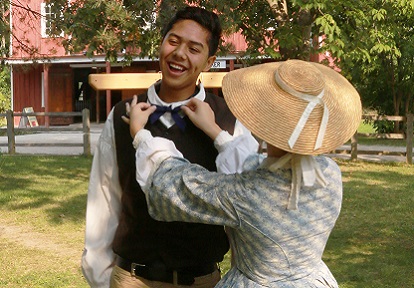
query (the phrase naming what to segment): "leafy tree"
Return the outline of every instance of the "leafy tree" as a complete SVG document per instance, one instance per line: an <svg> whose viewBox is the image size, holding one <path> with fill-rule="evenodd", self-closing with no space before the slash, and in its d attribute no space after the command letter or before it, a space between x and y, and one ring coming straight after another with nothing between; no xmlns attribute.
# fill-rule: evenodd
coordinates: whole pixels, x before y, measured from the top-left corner
<svg viewBox="0 0 414 288"><path fill-rule="evenodd" d="M9 48L10 31L9 18L9 10L8 3L4 1L0 1L0 54L0 59L4 58L8 56Z"/></svg>
<svg viewBox="0 0 414 288"><path fill-rule="evenodd" d="M67 36L62 43L68 52L75 53L84 52L89 56L97 54L105 54L108 61L115 62L118 56L124 56L127 63L136 56L154 58L158 56L161 28L178 9L182 8L185 4L201 6L217 12L223 25L225 36L239 31L245 38L248 45L247 50L242 53L227 43L222 43L220 54L231 53L240 56L240 61L249 61L259 58L267 58L282 60L294 58L308 60L314 55L327 52L342 72L358 89L362 97L364 106L374 108L382 113L391 114L404 114L413 110L413 98L412 91L414 75L413 55L414 0L288 0L227 0L161 0L72 0L49 0L52 10L58 16L53 26L52 34L61 36L62 30ZM6 29L7 25L0 25L0 32ZM15 5L21 2L11 1Z"/></svg>
<svg viewBox="0 0 414 288"><path fill-rule="evenodd" d="M37 10L31 8L30 3L25 3L25 1L17 0L0 0L0 60L3 61L13 55L10 55L10 39L12 39L15 47L19 47L19 50L23 52L31 59L47 58L51 54L44 54L40 53L37 43L32 43L29 39L28 35L40 33L40 28L38 24L42 16ZM19 33L14 33L11 31L19 31Z"/></svg>
<svg viewBox="0 0 414 288"><path fill-rule="evenodd" d="M364 107L371 107L377 110L382 114L395 115L403 115L413 112L414 63L414 1L403 1L383 0L381 1L359 1L359 10L344 9L341 15L337 15L338 23L342 28L344 35L346 35L344 51L347 51L341 58L339 65L344 73L358 88L362 97ZM398 131L398 125L393 130Z"/></svg>
<svg viewBox="0 0 414 288"><path fill-rule="evenodd" d="M236 32L241 32L248 44L248 48L242 56L250 58L265 57L276 59L285 59L292 58L309 59L311 53L317 53L322 49L310 40L322 34L326 35L324 50L328 49L339 57L342 52L343 44L338 36L339 29L328 12L323 10L327 8L328 0L312 1L248 1L224 1L220 0L206 1L179 1L175 0L151 1L85 0L71 1L70 6L66 0L49 1L61 16L55 24L54 33L58 35L62 30L71 37L65 40L63 44L68 51L73 52L85 51L90 56L96 53L105 53L109 61L115 61L116 57L122 52L128 61L134 56L146 56L153 58L157 56L160 39L160 31L163 25L169 20L176 10L182 8L185 4L201 6L218 13L226 35ZM222 45L221 49L222 53L233 52L230 46Z"/></svg>
<svg viewBox="0 0 414 288"><path fill-rule="evenodd" d="M11 108L10 102L11 98L10 76L10 72L9 67L4 65L0 65L0 113L4 113Z"/></svg>

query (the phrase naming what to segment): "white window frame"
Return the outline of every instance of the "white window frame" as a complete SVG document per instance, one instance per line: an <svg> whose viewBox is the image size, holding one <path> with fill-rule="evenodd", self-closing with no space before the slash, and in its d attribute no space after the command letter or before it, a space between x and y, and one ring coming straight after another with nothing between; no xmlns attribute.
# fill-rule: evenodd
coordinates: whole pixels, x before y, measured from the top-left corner
<svg viewBox="0 0 414 288"><path fill-rule="evenodd" d="M42 2L41 5L41 34L42 38L50 38L50 37L47 32L50 30L50 22L49 24L50 19L55 18L56 18L56 14L50 12L51 6L50 8L50 3L48 4L44 2ZM64 35L63 31L60 36L63 37Z"/></svg>

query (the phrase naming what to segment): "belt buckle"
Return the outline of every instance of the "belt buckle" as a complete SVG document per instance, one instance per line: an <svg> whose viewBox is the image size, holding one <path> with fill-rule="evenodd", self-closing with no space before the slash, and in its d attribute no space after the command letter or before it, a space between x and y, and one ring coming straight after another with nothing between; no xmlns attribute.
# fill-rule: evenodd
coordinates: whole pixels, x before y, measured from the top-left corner
<svg viewBox="0 0 414 288"><path fill-rule="evenodd" d="M147 265L136 263L132 263L131 266L131 270L130 272L132 276L137 277L136 272L135 274L136 267L144 267Z"/></svg>

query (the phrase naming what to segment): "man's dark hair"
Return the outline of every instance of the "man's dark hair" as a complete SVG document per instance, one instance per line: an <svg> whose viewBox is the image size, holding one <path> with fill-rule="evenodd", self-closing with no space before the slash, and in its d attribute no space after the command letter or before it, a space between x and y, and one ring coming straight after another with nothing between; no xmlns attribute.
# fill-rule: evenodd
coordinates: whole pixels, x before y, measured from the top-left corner
<svg viewBox="0 0 414 288"><path fill-rule="evenodd" d="M166 25L162 31L162 38L164 39L167 34L172 28L174 24L180 21L185 20L192 20L196 22L206 29L210 32L210 36L208 40L209 52L209 57L214 55L217 51L222 32L221 24L218 17L215 13L199 7L187 6L187 7L177 12L170 22Z"/></svg>

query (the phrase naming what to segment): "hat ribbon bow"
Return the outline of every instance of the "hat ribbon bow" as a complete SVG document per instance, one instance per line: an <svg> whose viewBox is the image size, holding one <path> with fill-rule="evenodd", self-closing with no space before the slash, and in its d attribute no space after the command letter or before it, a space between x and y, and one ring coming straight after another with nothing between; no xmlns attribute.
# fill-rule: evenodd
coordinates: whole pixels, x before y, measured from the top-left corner
<svg viewBox="0 0 414 288"><path fill-rule="evenodd" d="M275 78L277 83L283 90L291 95L301 99L307 102L309 102L291 135L288 141L289 146L292 150L303 129L307 122L310 115L317 104L323 105L323 115L319 129L317 139L315 143L314 150L319 149L322 145L323 140L325 133L329 117L329 111L327 107L322 98L324 95L324 89L317 95L312 95L299 92L289 86L281 79L278 73L275 73Z"/></svg>

